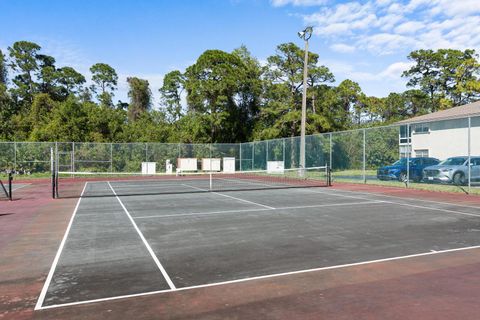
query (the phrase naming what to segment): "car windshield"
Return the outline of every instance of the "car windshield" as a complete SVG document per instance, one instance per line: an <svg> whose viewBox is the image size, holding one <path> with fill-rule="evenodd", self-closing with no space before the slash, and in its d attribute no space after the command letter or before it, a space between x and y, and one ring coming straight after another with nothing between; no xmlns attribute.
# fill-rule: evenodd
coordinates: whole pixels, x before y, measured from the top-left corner
<svg viewBox="0 0 480 320"><path fill-rule="evenodd" d="M449 158L441 162L439 165L463 165L466 160L466 158L461 158L455 157L457 158Z"/></svg>
<svg viewBox="0 0 480 320"><path fill-rule="evenodd" d="M407 163L407 159L405 158L403 158L393 163L394 166L402 165L406 165ZM411 158L409 161L410 165L412 162Z"/></svg>

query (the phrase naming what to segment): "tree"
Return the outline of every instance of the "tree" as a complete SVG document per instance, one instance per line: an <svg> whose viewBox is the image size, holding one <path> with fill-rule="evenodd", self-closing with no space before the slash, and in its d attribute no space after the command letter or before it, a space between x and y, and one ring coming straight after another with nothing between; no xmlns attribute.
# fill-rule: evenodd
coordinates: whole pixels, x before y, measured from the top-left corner
<svg viewBox="0 0 480 320"><path fill-rule="evenodd" d="M15 86L14 94L21 99L31 103L33 98L33 95L36 89L36 85L34 81L33 77L38 68L37 54L41 47L35 43L24 41L19 41L14 43L12 47L8 47L9 54L11 59L10 68L18 73L13 79Z"/></svg>
<svg viewBox="0 0 480 320"><path fill-rule="evenodd" d="M8 140L12 139L14 131L12 117L16 112L14 103L8 93L6 85L4 83L0 83L0 140L4 139Z"/></svg>
<svg viewBox="0 0 480 320"><path fill-rule="evenodd" d="M27 132L24 134L29 137L30 140L37 141L43 141L48 138L48 134L43 128L50 122L50 118L52 110L54 110L56 106L56 102L52 100L48 93L40 93L35 95L32 105L28 114L23 118L23 122L28 125Z"/></svg>
<svg viewBox="0 0 480 320"><path fill-rule="evenodd" d="M58 77L58 73L55 64L55 59L50 56L41 54L37 54L36 57L39 64L39 68L37 72L36 76L39 81L38 86L38 90L39 92L48 94L56 100L60 100L60 92L61 88L57 86Z"/></svg>
<svg viewBox="0 0 480 320"><path fill-rule="evenodd" d="M356 123L358 126L362 121L362 115L364 111L364 107L363 102L364 95L358 83L348 79L346 79L339 84L336 91L338 96L340 105L344 113L347 118L351 118L352 123Z"/></svg>
<svg viewBox="0 0 480 320"><path fill-rule="evenodd" d="M185 79L183 74L179 70L175 70L168 73L164 76L163 83L162 87L159 90L161 97L161 103L165 108L165 112L169 121L172 122L178 121L183 115L181 101L181 96L184 89L184 85Z"/></svg>
<svg viewBox="0 0 480 320"><path fill-rule="evenodd" d="M85 77L81 74L77 72L74 68L70 67L65 67L58 69L58 81L63 87L66 94L77 94L81 92L82 86L86 81Z"/></svg>
<svg viewBox="0 0 480 320"><path fill-rule="evenodd" d="M7 85L7 81L8 73L7 68L5 55L3 53L1 49L0 52L0 84Z"/></svg>
<svg viewBox="0 0 480 320"><path fill-rule="evenodd" d="M298 135L300 131L301 109L301 101L303 86L303 73L304 51L293 43L285 43L278 46L275 55L268 57L268 64L265 69L265 106L262 108L260 117L264 123L256 127L257 132L256 138L270 138L287 135L292 136ZM308 79L310 91L326 82L331 82L335 80L332 73L324 66L317 66L319 57L316 53L309 52L308 71ZM313 126L306 125L311 129L318 126L324 119L319 113L315 114L309 112L307 122L315 121L317 125ZM314 96L310 95L308 103L314 106L312 102Z"/></svg>
<svg viewBox="0 0 480 320"><path fill-rule="evenodd" d="M449 49L440 49L436 51L430 50L417 50L409 54L408 58L415 63L412 67L404 72L402 76L410 79L407 84L407 87L418 88L424 92L429 96L430 102L429 109L433 112L437 111L442 105L449 106L453 106L460 105L475 101L480 98L480 84L478 76L480 69L480 65L478 62L478 56L475 51L468 49L464 51Z"/></svg>
<svg viewBox="0 0 480 320"><path fill-rule="evenodd" d="M185 87L187 94L188 112L193 113L198 113L206 116L208 120L204 124L208 126L209 131L210 142L233 142L239 140L239 133L238 128L240 124L238 121L238 114L244 112L236 101L242 88L241 85L246 76L245 71L245 66L241 59L236 55L218 50L206 50L198 59L195 64L187 68L185 75Z"/></svg>
<svg viewBox="0 0 480 320"><path fill-rule="evenodd" d="M92 81L95 83L92 87L92 91L97 93L97 96L101 103L108 106L112 106L112 97L117 85L118 77L117 73L112 67L107 64L103 63L98 63L93 65L90 69L92 76Z"/></svg>
<svg viewBox="0 0 480 320"><path fill-rule="evenodd" d="M236 115L237 119L237 127L241 135L236 139L243 141L250 139L255 125L255 122L258 118L262 102L263 90L264 83L262 79L264 71L258 60L251 55L246 46L243 45L235 50L231 54L238 56L243 62L245 70L245 76L242 81L240 89L236 99L238 108L241 112Z"/></svg>
<svg viewBox="0 0 480 320"><path fill-rule="evenodd" d="M52 110L51 115L51 120L42 128L42 132L37 133L42 136L42 141L85 141L88 134L88 118L86 110L83 104L79 102L77 98L73 96L69 96L65 101L58 103Z"/></svg>
<svg viewBox="0 0 480 320"><path fill-rule="evenodd" d="M134 121L138 119L140 115L144 113L150 109L151 105L151 91L149 88L149 81L145 80L134 77L128 77L127 81L130 87L128 94L130 98L130 103L128 109L128 117L130 121Z"/></svg>

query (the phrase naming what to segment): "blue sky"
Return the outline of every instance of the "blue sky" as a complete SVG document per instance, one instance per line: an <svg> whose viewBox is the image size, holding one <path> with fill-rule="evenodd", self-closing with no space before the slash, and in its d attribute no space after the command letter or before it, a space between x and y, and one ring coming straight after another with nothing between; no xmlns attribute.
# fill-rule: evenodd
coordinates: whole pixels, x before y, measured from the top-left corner
<svg viewBox="0 0 480 320"><path fill-rule="evenodd" d="M410 51L421 48L467 48L480 49L480 0L407 0L403 1L381 0L347 1L321 0L167 0L82 0L0 0L0 49L4 50L15 41L26 40L38 43L46 53L56 57L58 66L69 65L88 76L88 69L93 63L104 62L115 68L120 78L117 99L127 100L126 76L136 76L148 79L156 98L164 74L174 69L185 70L205 49L233 50L244 43L261 62L274 53L278 44L291 41L303 46L296 33L307 25L313 25L315 33L310 42L310 49L320 55L320 62L330 68L338 81L348 78L358 82L367 95L386 96L389 92L405 90L405 80L399 75L410 65L406 57Z"/></svg>

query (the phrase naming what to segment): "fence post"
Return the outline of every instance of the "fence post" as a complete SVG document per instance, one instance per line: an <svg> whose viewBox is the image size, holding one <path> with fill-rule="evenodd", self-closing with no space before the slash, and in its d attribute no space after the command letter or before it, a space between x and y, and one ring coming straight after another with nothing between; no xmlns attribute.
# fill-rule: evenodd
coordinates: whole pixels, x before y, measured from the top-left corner
<svg viewBox="0 0 480 320"><path fill-rule="evenodd" d="M255 142L252 142L252 170L254 170L254 163L255 155L254 157L255 153Z"/></svg>
<svg viewBox="0 0 480 320"><path fill-rule="evenodd" d="M366 130L364 127L363 132L363 182L366 183Z"/></svg>
<svg viewBox="0 0 480 320"><path fill-rule="evenodd" d="M50 149L50 162L51 178L52 196L53 200L55 197L55 190L56 190L55 186L56 180L55 182L55 177L56 173L55 172L54 153L54 149L52 146Z"/></svg>
<svg viewBox="0 0 480 320"><path fill-rule="evenodd" d="M283 156L282 158L284 167L285 167L285 138L282 138L283 148L283 152L282 150Z"/></svg>
<svg viewBox="0 0 480 320"><path fill-rule="evenodd" d="M14 142L14 170L17 171L17 142Z"/></svg>
<svg viewBox="0 0 480 320"><path fill-rule="evenodd" d="M333 158L332 154L333 149L332 142L332 134L330 131L329 136L329 164L331 171L333 168Z"/></svg>
<svg viewBox="0 0 480 320"><path fill-rule="evenodd" d="M110 172L113 172L113 143L110 143Z"/></svg>
<svg viewBox="0 0 480 320"><path fill-rule="evenodd" d="M71 154L72 162L72 172L75 172L76 171L75 166L76 168L75 163L75 142L72 142L72 156Z"/></svg>
<svg viewBox="0 0 480 320"><path fill-rule="evenodd" d="M268 164L269 156L268 157L269 147L268 149L269 145L268 141L270 140L266 140L266 166L268 169Z"/></svg>
<svg viewBox="0 0 480 320"><path fill-rule="evenodd" d="M242 143L239 143L239 149L240 147L239 154L239 161L240 165L239 166L241 172L242 170Z"/></svg>
<svg viewBox="0 0 480 320"><path fill-rule="evenodd" d="M409 161L410 159L411 141L411 137L410 133L411 127L410 129L410 124L407 124L407 141L406 160L406 164L407 168L406 169L406 185L407 189L409 187L410 173L409 174L410 169L410 165Z"/></svg>
<svg viewBox="0 0 480 320"><path fill-rule="evenodd" d="M472 193L471 192L471 117L468 117L468 139L467 137L468 143L468 194Z"/></svg>

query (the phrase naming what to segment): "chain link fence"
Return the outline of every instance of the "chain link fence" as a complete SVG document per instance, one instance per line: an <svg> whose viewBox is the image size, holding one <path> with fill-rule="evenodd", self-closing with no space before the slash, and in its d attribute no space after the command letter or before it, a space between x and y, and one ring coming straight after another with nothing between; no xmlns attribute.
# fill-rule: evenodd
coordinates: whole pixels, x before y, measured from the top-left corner
<svg viewBox="0 0 480 320"><path fill-rule="evenodd" d="M407 187L411 184L424 184L427 189L439 184L467 188L480 186L480 116L458 119L377 127L338 132L319 134L306 136L305 143L305 167L331 166L333 181L353 183L372 183ZM38 174L50 172L50 151L52 147L58 154L58 170L70 172L140 172L142 162L156 162L158 172L165 172L167 159L175 168L178 158L197 158L200 162L202 158L235 158L235 170L243 171L256 170L266 170L270 161L282 162L285 169L300 168L300 136L234 144L129 143L55 142L0 142L0 171L13 170L19 174Z"/></svg>

